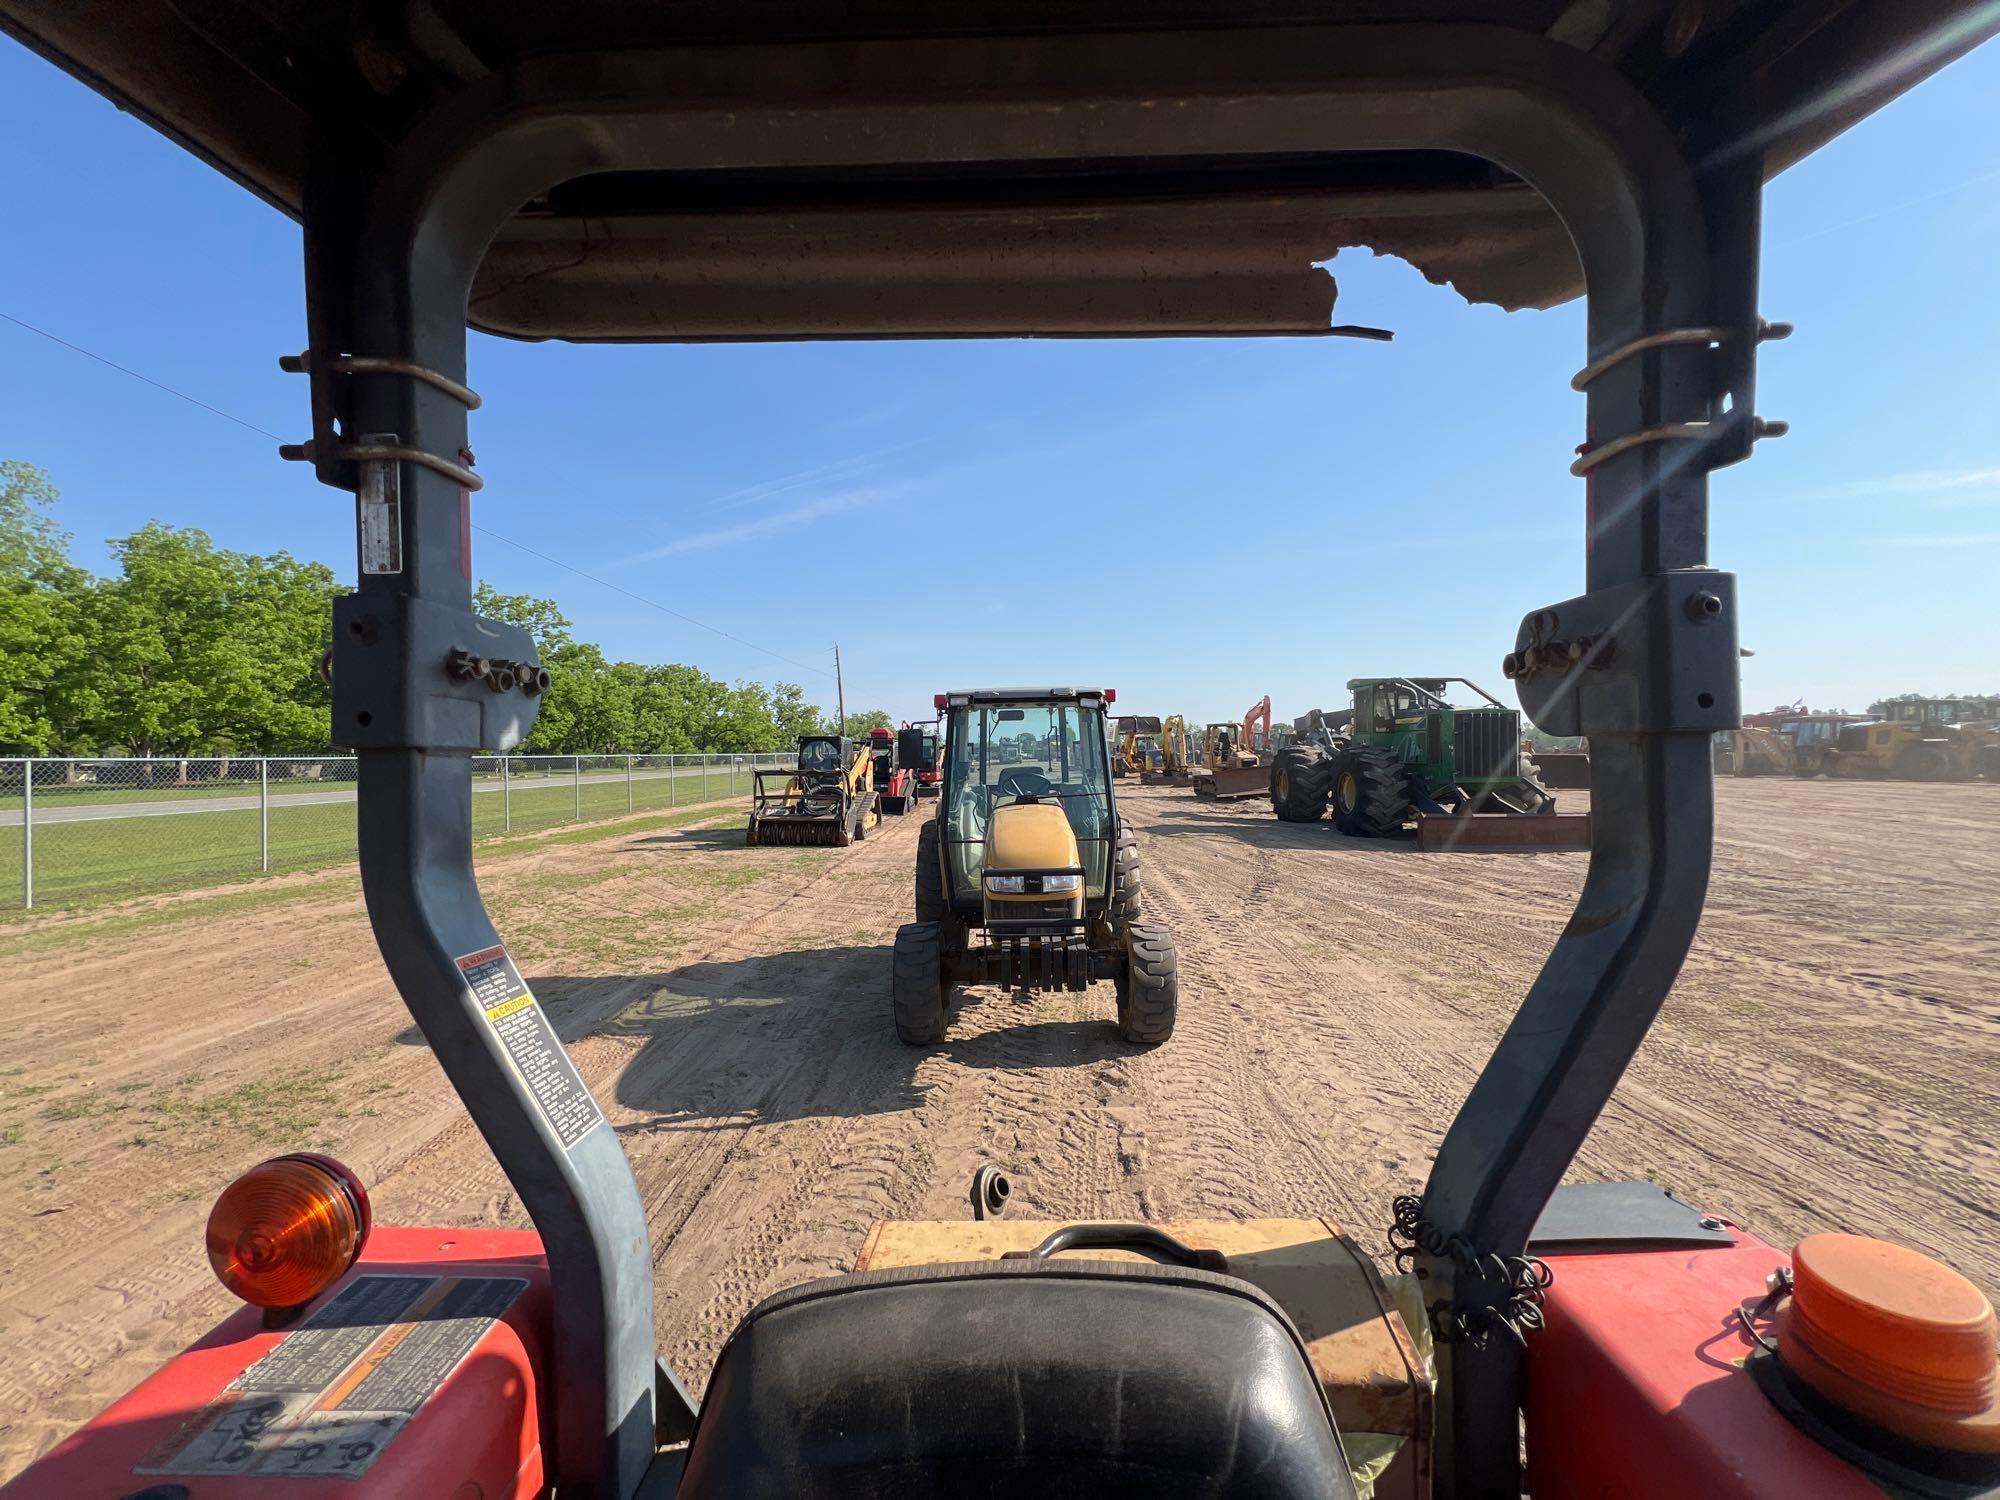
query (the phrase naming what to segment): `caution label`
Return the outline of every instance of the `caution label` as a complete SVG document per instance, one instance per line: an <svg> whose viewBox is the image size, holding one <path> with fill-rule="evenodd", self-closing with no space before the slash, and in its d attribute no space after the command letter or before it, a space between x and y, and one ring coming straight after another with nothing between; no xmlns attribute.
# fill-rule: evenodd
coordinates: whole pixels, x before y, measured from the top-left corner
<svg viewBox="0 0 2000 1500"><path fill-rule="evenodd" d="M512 1064L566 1152L605 1119L505 948L496 946L455 960Z"/></svg>
<svg viewBox="0 0 2000 1500"><path fill-rule="evenodd" d="M360 1276L244 1373L132 1472L139 1474L352 1478L365 1474L528 1284L519 1278L396 1276Z"/></svg>

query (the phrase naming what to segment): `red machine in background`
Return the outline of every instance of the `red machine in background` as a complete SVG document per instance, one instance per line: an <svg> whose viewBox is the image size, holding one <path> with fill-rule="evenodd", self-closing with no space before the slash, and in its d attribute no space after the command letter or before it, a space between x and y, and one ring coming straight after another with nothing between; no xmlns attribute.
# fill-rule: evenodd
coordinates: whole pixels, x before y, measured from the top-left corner
<svg viewBox="0 0 2000 1500"><path fill-rule="evenodd" d="M911 810L917 795L917 769L905 760L897 732L883 727L869 731L870 750L874 761L874 781L881 809L886 814L902 815Z"/></svg>
<svg viewBox="0 0 2000 1500"><path fill-rule="evenodd" d="M940 720L905 722L899 733L899 759L906 765L913 767L916 775L916 795L920 798L934 798L940 795L942 779L939 727Z"/></svg>

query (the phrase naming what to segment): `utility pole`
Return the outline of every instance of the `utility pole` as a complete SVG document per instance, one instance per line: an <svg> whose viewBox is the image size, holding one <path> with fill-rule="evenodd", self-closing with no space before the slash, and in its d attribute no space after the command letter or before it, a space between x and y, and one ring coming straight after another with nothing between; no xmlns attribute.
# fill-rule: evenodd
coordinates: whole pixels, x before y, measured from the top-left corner
<svg viewBox="0 0 2000 1500"><path fill-rule="evenodd" d="M841 669L840 649L836 641L833 648L836 661L838 727L836 733L844 736L846 729L846 717L844 705L844 682Z"/></svg>

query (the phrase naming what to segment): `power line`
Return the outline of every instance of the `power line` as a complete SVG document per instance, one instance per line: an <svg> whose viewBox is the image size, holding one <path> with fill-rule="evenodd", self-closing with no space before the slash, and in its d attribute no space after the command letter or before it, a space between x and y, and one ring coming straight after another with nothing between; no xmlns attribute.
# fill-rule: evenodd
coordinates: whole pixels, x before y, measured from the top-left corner
<svg viewBox="0 0 2000 1500"><path fill-rule="evenodd" d="M276 441L285 440L253 423L211 405L187 393L138 372L5 312L0 310L0 318L34 334L240 426Z"/></svg>
<svg viewBox="0 0 2000 1500"><path fill-rule="evenodd" d="M805 671L822 675L836 675L830 668L816 667L760 645L607 580L485 526L474 524L472 529L566 571L693 626ZM1 310L0 318L60 346L273 441L282 442L280 435L65 339Z"/></svg>

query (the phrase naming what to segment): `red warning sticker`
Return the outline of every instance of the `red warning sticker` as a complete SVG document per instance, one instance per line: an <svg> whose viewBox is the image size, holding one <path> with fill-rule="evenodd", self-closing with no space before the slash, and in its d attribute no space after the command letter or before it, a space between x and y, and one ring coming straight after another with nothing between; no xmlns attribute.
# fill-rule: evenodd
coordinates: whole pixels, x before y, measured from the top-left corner
<svg viewBox="0 0 2000 1500"><path fill-rule="evenodd" d="M604 1116L504 947L496 946L455 960L513 1066L566 1152L604 1120Z"/></svg>

